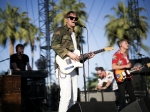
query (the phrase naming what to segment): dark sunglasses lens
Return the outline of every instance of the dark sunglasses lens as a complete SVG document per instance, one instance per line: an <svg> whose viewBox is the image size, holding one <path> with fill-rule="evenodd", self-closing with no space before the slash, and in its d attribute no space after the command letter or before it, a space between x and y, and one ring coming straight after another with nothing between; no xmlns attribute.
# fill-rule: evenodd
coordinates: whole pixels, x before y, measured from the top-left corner
<svg viewBox="0 0 150 112"><path fill-rule="evenodd" d="M75 19L76 22L78 19L77 17L70 17L72 16L69 17L71 21L72 20Z"/></svg>
<svg viewBox="0 0 150 112"><path fill-rule="evenodd" d="M74 17L69 17L71 21L72 19L73 21Z"/></svg>
<svg viewBox="0 0 150 112"><path fill-rule="evenodd" d="M79 19L76 17L75 20L76 21Z"/></svg>

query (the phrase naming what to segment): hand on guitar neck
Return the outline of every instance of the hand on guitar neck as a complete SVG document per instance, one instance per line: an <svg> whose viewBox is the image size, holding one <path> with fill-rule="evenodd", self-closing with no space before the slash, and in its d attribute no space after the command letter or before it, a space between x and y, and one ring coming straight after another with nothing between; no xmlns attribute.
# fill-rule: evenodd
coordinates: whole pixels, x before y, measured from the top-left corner
<svg viewBox="0 0 150 112"><path fill-rule="evenodd" d="M145 66L136 66L130 69L133 71L138 71L143 70L141 69Z"/></svg>
<svg viewBox="0 0 150 112"><path fill-rule="evenodd" d="M88 53L88 58L87 56L88 59L93 58L95 54L91 51L92 52Z"/></svg>

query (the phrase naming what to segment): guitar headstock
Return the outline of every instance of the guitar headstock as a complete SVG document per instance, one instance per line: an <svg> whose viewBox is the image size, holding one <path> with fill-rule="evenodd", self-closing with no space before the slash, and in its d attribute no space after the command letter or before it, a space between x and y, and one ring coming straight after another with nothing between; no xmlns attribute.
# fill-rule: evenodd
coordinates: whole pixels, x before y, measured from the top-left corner
<svg viewBox="0 0 150 112"><path fill-rule="evenodd" d="M104 50L107 51L114 50L114 47L105 47Z"/></svg>
<svg viewBox="0 0 150 112"><path fill-rule="evenodd" d="M145 64L149 67L150 67L150 63Z"/></svg>

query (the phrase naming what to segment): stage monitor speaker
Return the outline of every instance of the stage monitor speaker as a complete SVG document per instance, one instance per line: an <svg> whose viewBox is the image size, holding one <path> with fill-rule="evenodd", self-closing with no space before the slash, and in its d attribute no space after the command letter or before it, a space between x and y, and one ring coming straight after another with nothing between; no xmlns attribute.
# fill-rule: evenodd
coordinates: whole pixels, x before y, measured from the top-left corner
<svg viewBox="0 0 150 112"><path fill-rule="evenodd" d="M115 102L79 102L81 103L77 103L74 105L69 109L68 110L67 112L118 112L117 109Z"/></svg>
<svg viewBox="0 0 150 112"><path fill-rule="evenodd" d="M143 100L139 100L141 101L134 101L134 102L130 104L119 112L149 112Z"/></svg>
<svg viewBox="0 0 150 112"><path fill-rule="evenodd" d="M115 92L102 92L98 91L100 92L96 91L89 91L87 92L86 92L87 98L87 102L94 102L109 101L115 101L116 100L116 96L117 97ZM85 102L85 92L84 94L85 91L81 91L80 94L80 102Z"/></svg>

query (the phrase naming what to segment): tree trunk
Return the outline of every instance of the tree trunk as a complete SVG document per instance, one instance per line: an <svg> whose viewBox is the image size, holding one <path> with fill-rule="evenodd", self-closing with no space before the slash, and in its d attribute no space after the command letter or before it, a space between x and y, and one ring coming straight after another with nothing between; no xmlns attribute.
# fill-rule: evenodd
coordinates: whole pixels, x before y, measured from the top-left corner
<svg viewBox="0 0 150 112"><path fill-rule="evenodd" d="M32 41L30 45L31 47L32 59L32 70L33 68L34 56L34 41Z"/></svg>
<svg viewBox="0 0 150 112"><path fill-rule="evenodd" d="M14 45L11 39L10 40L10 57L13 53L14 55ZM10 66L10 70L11 68L11 64L9 60Z"/></svg>
<svg viewBox="0 0 150 112"><path fill-rule="evenodd" d="M14 55L14 44L10 38L10 57L13 53Z"/></svg>

